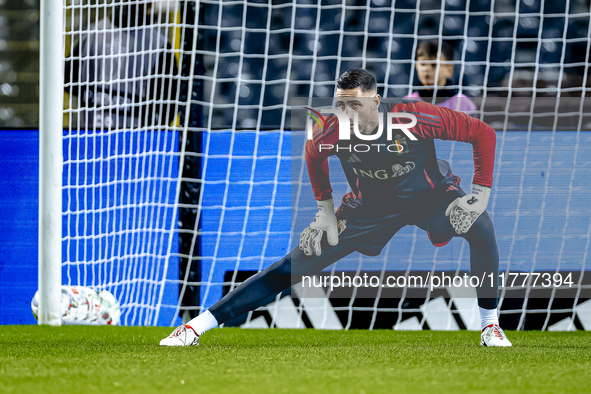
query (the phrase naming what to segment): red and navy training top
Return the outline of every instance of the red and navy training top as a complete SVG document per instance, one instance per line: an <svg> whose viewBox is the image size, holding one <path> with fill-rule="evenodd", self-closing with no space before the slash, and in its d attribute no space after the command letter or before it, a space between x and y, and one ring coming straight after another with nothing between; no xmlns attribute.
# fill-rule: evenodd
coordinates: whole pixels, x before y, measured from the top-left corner
<svg viewBox="0 0 591 394"><path fill-rule="evenodd" d="M327 119L327 127L315 127L312 139L308 140L305 148L308 171L316 200L324 200L332 198L332 190L329 177L328 164L328 157L336 155L339 159L352 191L343 199L343 203L353 207L376 212L400 212L410 209L425 197L429 191L444 183L450 183L449 164L436 158L434 139L458 141L472 144L475 168L473 183L488 187L492 186L496 137L495 129L483 122L463 113L424 102L408 101L387 102L383 100L379 107L380 113L393 112L411 113L417 117L417 124L408 130L416 137L417 141L410 140L401 130L394 130L392 136L393 141L387 141L386 125L380 138L372 141L364 141L351 134L351 140L339 140L338 121L334 115ZM408 118L394 118L393 122L408 123ZM331 144L334 148L328 149Z"/></svg>

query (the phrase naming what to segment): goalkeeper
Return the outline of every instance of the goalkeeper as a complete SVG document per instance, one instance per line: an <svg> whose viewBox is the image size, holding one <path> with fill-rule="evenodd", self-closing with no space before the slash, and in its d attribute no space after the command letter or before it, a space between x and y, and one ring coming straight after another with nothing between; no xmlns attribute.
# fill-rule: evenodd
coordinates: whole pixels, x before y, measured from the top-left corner
<svg viewBox="0 0 591 394"><path fill-rule="evenodd" d="M476 289L481 318L481 345L486 346L512 346L499 325L497 314L499 255L492 221L485 211L491 190L496 138L495 130L479 120L458 112L423 102L400 100L395 103L382 102L377 92L375 78L364 69L353 69L342 74L336 82L337 106L351 118L357 117L358 131L365 135L375 134L381 117L389 112L414 114L418 123L408 130L411 134L393 132L393 141L387 141L385 131L379 139L371 141L373 150L361 153L350 148L357 143L371 143L351 134L351 140L339 140L338 118L329 116L326 127L315 128L313 139L306 142L306 157L309 175L319 210L310 226L303 231L298 248L265 270L251 277L199 316L174 330L172 334L159 343L165 346L195 346L204 332L240 315L272 302L280 292L301 281L302 276L314 274L355 251L372 256L378 255L398 230L407 225L414 225L425 231L434 246L443 247L454 237L464 238L469 243L471 274L479 277L493 273L494 282ZM472 191L467 196L459 186L459 178L452 174L448 163L436 158L434 139L468 142L473 146L475 170ZM345 195L335 214L327 160L330 155L338 156L352 191ZM385 149L393 145L397 149Z"/></svg>

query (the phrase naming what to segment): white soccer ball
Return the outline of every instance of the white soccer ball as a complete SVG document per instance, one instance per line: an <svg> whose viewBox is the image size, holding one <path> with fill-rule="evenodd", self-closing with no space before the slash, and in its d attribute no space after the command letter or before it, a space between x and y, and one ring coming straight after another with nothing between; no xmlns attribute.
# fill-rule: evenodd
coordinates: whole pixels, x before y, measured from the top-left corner
<svg viewBox="0 0 591 394"><path fill-rule="evenodd" d="M119 303L113 294L106 290L103 290L99 292L98 296L100 300L100 310L98 319L96 324L103 325L118 325L120 321L121 313Z"/></svg>
<svg viewBox="0 0 591 394"><path fill-rule="evenodd" d="M82 286L72 286L72 292L78 293L78 297L79 301L78 306L80 309L79 314L82 320L77 323L81 324L87 324L91 325L96 323L98 319L100 310L100 300L97 293L92 289L88 287Z"/></svg>
<svg viewBox="0 0 591 394"><path fill-rule="evenodd" d="M33 314L36 320L38 320L39 302L39 291L37 291L34 296L31 302L31 306Z"/></svg>
<svg viewBox="0 0 591 394"><path fill-rule="evenodd" d="M65 313L62 314L62 324L85 324L89 309L89 302L87 298L80 288L76 286L67 286L63 285L61 290L62 292L62 308L64 304L64 299L68 300L68 307Z"/></svg>

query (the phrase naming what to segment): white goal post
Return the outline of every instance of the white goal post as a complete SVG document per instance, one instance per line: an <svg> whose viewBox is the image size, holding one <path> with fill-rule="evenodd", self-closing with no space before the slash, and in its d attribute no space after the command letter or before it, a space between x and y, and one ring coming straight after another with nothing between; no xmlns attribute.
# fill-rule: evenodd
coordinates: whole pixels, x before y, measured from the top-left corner
<svg viewBox="0 0 591 394"><path fill-rule="evenodd" d="M39 172L39 283L40 300L38 323L56 326L61 325L61 317L62 235L62 173L63 169L62 148L63 118L62 114L63 92L63 14L63 0L42 0L41 4L40 23L40 85Z"/></svg>

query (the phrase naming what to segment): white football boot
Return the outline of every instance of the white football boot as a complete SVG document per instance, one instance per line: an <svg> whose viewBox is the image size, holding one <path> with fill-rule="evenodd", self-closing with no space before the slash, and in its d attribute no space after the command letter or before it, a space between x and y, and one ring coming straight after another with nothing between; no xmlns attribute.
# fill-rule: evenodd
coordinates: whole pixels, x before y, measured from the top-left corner
<svg viewBox="0 0 591 394"><path fill-rule="evenodd" d="M481 333L481 345L488 347L511 347L512 343L508 340L503 330L496 324L490 324L483 329Z"/></svg>
<svg viewBox="0 0 591 394"><path fill-rule="evenodd" d="M191 326L187 325L181 325L174 330L169 337L165 338L160 341L161 346L199 346L199 336Z"/></svg>

